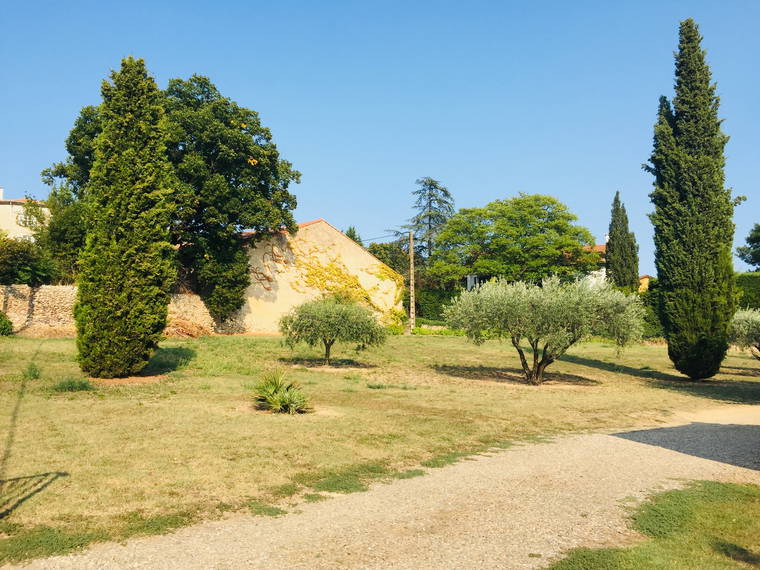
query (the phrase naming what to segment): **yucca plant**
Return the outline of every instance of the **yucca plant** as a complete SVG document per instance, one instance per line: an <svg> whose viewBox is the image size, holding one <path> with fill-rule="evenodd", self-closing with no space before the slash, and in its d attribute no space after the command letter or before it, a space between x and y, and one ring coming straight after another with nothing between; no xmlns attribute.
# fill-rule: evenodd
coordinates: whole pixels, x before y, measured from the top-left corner
<svg viewBox="0 0 760 570"><path fill-rule="evenodd" d="M255 401L257 409L269 410L275 413L300 414L310 411L307 397L296 382L286 380L285 370L274 370L265 373L255 388Z"/></svg>

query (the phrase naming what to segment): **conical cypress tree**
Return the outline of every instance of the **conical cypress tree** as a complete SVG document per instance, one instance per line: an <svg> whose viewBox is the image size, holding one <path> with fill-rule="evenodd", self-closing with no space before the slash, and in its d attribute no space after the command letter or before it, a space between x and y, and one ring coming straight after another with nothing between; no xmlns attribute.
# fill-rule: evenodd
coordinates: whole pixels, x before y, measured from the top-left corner
<svg viewBox="0 0 760 570"><path fill-rule="evenodd" d="M154 81L148 74L143 59L123 59L120 71L111 73L111 82L103 81L103 131L95 141L95 160L85 192L86 244L80 259L78 299L75 311L79 360L82 370L95 377L116 377L137 373L146 365L165 328L170 287L175 276L174 253L169 241L170 216L172 209L170 195L171 168L166 157L161 95Z"/></svg>
<svg viewBox="0 0 760 570"><path fill-rule="evenodd" d="M606 271L608 280L616 286L633 293L638 290L639 281L638 270L639 263L638 254L638 247L634 233L629 231L628 218L625 207L620 200L619 192L616 193L613 201L605 257Z"/></svg>
<svg viewBox="0 0 760 570"><path fill-rule="evenodd" d="M692 378L709 378L717 372L726 353L728 328L735 310L732 247L734 228L732 217L735 204L730 190L724 187L724 148L728 139L720 130L721 121L718 117L719 100L700 43L702 38L694 21L690 19L681 22L679 47L676 57L675 97L672 105L662 96L654 132L654 148L647 168L655 177L654 190L650 196L656 209L651 217L655 230L655 257L660 293L660 315L668 342L668 353L677 369Z"/></svg>

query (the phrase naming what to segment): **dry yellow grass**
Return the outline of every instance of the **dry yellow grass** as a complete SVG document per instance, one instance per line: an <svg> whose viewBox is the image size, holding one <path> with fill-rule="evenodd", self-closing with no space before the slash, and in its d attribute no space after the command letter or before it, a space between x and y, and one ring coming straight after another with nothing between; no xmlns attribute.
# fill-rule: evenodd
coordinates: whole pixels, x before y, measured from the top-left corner
<svg viewBox="0 0 760 570"><path fill-rule="evenodd" d="M760 373L750 356L731 352L721 375L708 382L688 382L673 372L663 346L636 346L617 356L614 346L596 341L575 348L561 361L548 368L548 382L539 388L521 383L516 355L510 346L491 341L478 348L460 337L392 337L386 346L357 354L344 348L336 356L356 359L328 369L315 364L318 351L287 349L275 338L221 337L167 341L147 372L161 377L158 382L123 385L105 384L90 392L56 393L51 387L63 378L80 378L72 339L2 339L0 345L0 442L5 442L1 480L65 472L16 507L11 482L4 484L3 509L13 509L2 521L10 534L44 525L70 533L93 533L89 540L158 531L174 525L135 526L135 522L180 513L177 524L245 507L276 502L284 497L321 490L319 482L348 472L365 479L412 467L435 456L570 431L612 429L666 420L673 412L703 408L721 402L760 403ZM253 410L251 400L252 387L263 369L284 366L310 397L315 413L298 416L279 416ZM40 379L23 382L21 373L33 359L41 371Z"/></svg>

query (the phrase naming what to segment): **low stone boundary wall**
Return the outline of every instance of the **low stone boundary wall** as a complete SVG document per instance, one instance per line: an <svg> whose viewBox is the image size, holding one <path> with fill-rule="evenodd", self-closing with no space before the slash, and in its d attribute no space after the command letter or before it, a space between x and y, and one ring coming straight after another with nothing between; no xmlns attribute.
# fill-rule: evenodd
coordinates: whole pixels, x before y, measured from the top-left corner
<svg viewBox="0 0 760 570"><path fill-rule="evenodd" d="M72 285L47 285L34 288L24 285L0 286L0 308L9 318L13 324L15 332L28 336L42 337L53 336L73 336L75 332L73 309L76 298L76 287ZM173 294L170 302L168 324L166 331L168 336L198 336L211 333L215 330L214 321L199 296L194 294Z"/></svg>

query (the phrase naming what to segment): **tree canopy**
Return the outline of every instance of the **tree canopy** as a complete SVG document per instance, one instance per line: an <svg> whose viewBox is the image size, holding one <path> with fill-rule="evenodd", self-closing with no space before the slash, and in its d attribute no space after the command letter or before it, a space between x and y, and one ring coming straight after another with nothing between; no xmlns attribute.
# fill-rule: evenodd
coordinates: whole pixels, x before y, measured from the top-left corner
<svg viewBox="0 0 760 570"><path fill-rule="evenodd" d="M650 196L656 209L651 216L655 231L655 262L659 279L660 315L668 345L669 356L678 370L692 378L708 378L717 373L728 349L728 331L735 309L734 274L732 265L733 213L736 203L724 182L724 148L728 138L721 130L721 121L718 116L719 99L701 45L701 37L694 20L681 21L678 51L675 56L675 97L672 104L661 96L654 134L654 145L647 170L655 176L654 189Z"/></svg>
<svg viewBox="0 0 760 570"><path fill-rule="evenodd" d="M94 142L94 162L89 174L84 200L86 239L81 258L75 314L80 365L83 371L97 377L127 376L139 372L147 363L162 336L166 323L170 288L176 277L174 250L169 241L169 228L174 205L171 199L173 175L166 153L166 135L161 95L153 79L148 75L143 59L123 59L120 71L114 71L102 87L101 130Z"/></svg>
<svg viewBox="0 0 760 570"><path fill-rule="evenodd" d="M608 280L616 286L631 292L637 291L639 283L638 264L639 266L638 249L634 233L629 230L628 218L625 206L620 199L620 193L616 192L612 206L608 237L605 254L606 275Z"/></svg>
<svg viewBox="0 0 760 570"><path fill-rule="evenodd" d="M526 380L533 384L542 384L546 367L557 360L571 346L592 334L602 334L614 339L622 346L640 338L643 325L643 308L636 295L626 295L606 284L594 286L585 279L563 284L558 278L554 277L539 284L493 280L471 291L464 291L444 312L450 327L464 330L469 338L478 344L489 338L503 338L510 341L518 353Z"/></svg>
<svg viewBox="0 0 760 570"><path fill-rule="evenodd" d="M755 270L760 270L760 224L755 224L746 239L746 245L737 248L737 255L741 260L750 265L755 267Z"/></svg>
<svg viewBox="0 0 760 570"><path fill-rule="evenodd" d="M429 270L431 274L445 282L457 282L470 273L487 278L499 276L509 281L523 280L537 282L550 276L569 278L598 269L600 262L599 255L592 251L593 237L587 229L574 224L577 218L565 205L552 196L521 194L517 197L492 202L481 208L462 209L448 220L438 235Z"/></svg>
<svg viewBox="0 0 760 570"><path fill-rule="evenodd" d="M429 258L432 254L437 236L441 228L454 213L454 200L449 190L438 181L430 177L423 177L414 182L419 187L412 192L415 197L414 208L417 212L403 228L406 232L413 231L416 244L415 249L423 259Z"/></svg>
<svg viewBox="0 0 760 570"><path fill-rule="evenodd" d="M176 247L181 268L180 277L184 285L200 293L214 317L221 321L231 316L244 303L244 291L250 282L248 262L239 233L243 229L256 230L254 236L262 236L272 229L298 230L292 212L296 206L295 196L289 192L289 184L299 181L300 175L289 162L281 159L269 129L262 125L257 113L223 96L208 78L194 74L188 79L171 79L165 91L161 92L160 103L165 113L166 149L173 173L173 209L170 240ZM73 198L65 207L51 210L51 225L65 226L72 237L69 247L76 249L76 236L81 235L78 216L68 210L87 194L93 164L94 140L103 129L102 106L83 107L66 142L67 159L43 171L43 179L55 189L64 186Z"/></svg>

